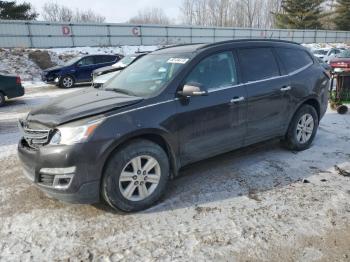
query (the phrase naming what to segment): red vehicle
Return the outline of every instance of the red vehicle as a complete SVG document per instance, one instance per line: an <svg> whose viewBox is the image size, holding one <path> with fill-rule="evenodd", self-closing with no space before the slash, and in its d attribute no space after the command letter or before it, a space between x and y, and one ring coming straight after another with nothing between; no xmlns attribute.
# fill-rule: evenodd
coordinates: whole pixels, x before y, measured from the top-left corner
<svg viewBox="0 0 350 262"><path fill-rule="evenodd" d="M350 74L350 50L348 49L339 54L338 56L330 61L330 64L333 69L334 72L337 73L341 73Z"/></svg>

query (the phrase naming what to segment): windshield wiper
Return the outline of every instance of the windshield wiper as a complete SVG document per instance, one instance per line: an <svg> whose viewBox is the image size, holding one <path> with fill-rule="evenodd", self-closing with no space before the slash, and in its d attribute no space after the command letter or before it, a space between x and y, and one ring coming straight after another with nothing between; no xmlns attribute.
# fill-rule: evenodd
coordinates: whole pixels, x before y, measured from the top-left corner
<svg viewBox="0 0 350 262"><path fill-rule="evenodd" d="M132 96L136 96L133 92L128 90L116 88L106 88L103 90L116 92Z"/></svg>

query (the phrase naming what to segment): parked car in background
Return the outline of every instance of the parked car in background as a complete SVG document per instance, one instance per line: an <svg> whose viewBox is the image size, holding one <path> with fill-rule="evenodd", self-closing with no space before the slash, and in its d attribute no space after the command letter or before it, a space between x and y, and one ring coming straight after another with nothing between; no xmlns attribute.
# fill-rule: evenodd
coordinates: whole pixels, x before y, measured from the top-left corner
<svg viewBox="0 0 350 262"><path fill-rule="evenodd" d="M86 55L88 56L74 58L69 61L62 66L58 66L44 70L42 74L42 80L47 83L56 84L63 88L69 88L73 87L75 83L90 82L92 81L92 72L96 69L114 64L122 58L122 55Z"/></svg>
<svg viewBox="0 0 350 262"><path fill-rule="evenodd" d="M96 77L106 74L122 70L131 64L147 54L151 52L138 52L133 54L127 55L120 60L116 63L110 66L103 67L95 70L93 72L93 79L95 80Z"/></svg>
<svg viewBox="0 0 350 262"><path fill-rule="evenodd" d="M98 88L99 88L110 79L116 75L122 70L136 61L142 57L150 53L151 52L137 52L137 53L129 55L126 56L116 63L111 66L100 68L96 70L94 70L93 75L93 87Z"/></svg>
<svg viewBox="0 0 350 262"><path fill-rule="evenodd" d="M19 140L18 153L26 176L44 191L61 200L78 203L97 203L102 197L111 207L127 211L135 211L147 208L159 200L167 188L168 181L177 175L180 168L191 163L239 148L274 138L282 138L286 147L294 151L304 150L310 147L316 135L319 123L327 110L329 78L324 69L305 48L296 43L276 40L236 40L209 44L182 45L158 50L135 62L109 81L100 89L90 88L55 100L30 112L26 118L20 121L23 137Z"/></svg>
<svg viewBox="0 0 350 262"><path fill-rule="evenodd" d="M320 49L316 49L312 51L315 56L322 59L324 62L329 63L330 59L331 59L339 54L346 49L344 48L322 48Z"/></svg>
<svg viewBox="0 0 350 262"><path fill-rule="evenodd" d="M330 61L330 65L336 73L350 73L350 50L348 49L339 54L336 58L334 58Z"/></svg>
<svg viewBox="0 0 350 262"><path fill-rule="evenodd" d="M332 68L330 65L331 64L326 63L325 61L320 58L316 57L317 60L322 67L329 73L331 72Z"/></svg>
<svg viewBox="0 0 350 262"><path fill-rule="evenodd" d="M20 77L11 75L0 74L0 107L4 105L6 101L6 98L9 99L17 97L23 96L25 92L23 86L22 86Z"/></svg>

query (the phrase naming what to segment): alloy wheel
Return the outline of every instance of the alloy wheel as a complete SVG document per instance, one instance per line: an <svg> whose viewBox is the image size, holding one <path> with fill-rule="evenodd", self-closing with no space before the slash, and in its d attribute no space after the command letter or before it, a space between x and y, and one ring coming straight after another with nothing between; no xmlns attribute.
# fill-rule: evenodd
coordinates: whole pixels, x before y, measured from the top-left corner
<svg viewBox="0 0 350 262"><path fill-rule="evenodd" d="M73 79L70 77L67 77L63 78L63 86L67 88L69 88L73 86Z"/></svg>
<svg viewBox="0 0 350 262"><path fill-rule="evenodd" d="M157 160L151 156L147 155L141 155L143 156L138 156L129 161L125 166L122 171L119 178L119 187L120 191L124 197L128 200L133 201L140 201L145 199L151 195L154 192L158 185L160 180L161 172L160 166Z"/></svg>
<svg viewBox="0 0 350 262"><path fill-rule="evenodd" d="M315 124L314 121L314 120L311 114L304 114L300 119L298 122L296 131L297 141L302 144L303 144L307 143L310 139L313 133Z"/></svg>

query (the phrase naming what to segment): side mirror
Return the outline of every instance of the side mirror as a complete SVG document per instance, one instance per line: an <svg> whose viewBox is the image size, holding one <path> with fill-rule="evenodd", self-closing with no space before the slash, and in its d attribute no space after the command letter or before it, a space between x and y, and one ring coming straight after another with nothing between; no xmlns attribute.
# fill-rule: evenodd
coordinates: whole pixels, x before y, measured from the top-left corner
<svg viewBox="0 0 350 262"><path fill-rule="evenodd" d="M182 91L179 91L178 94L185 97L198 96L204 96L208 95L208 92L204 87L197 83L189 83L184 85Z"/></svg>

